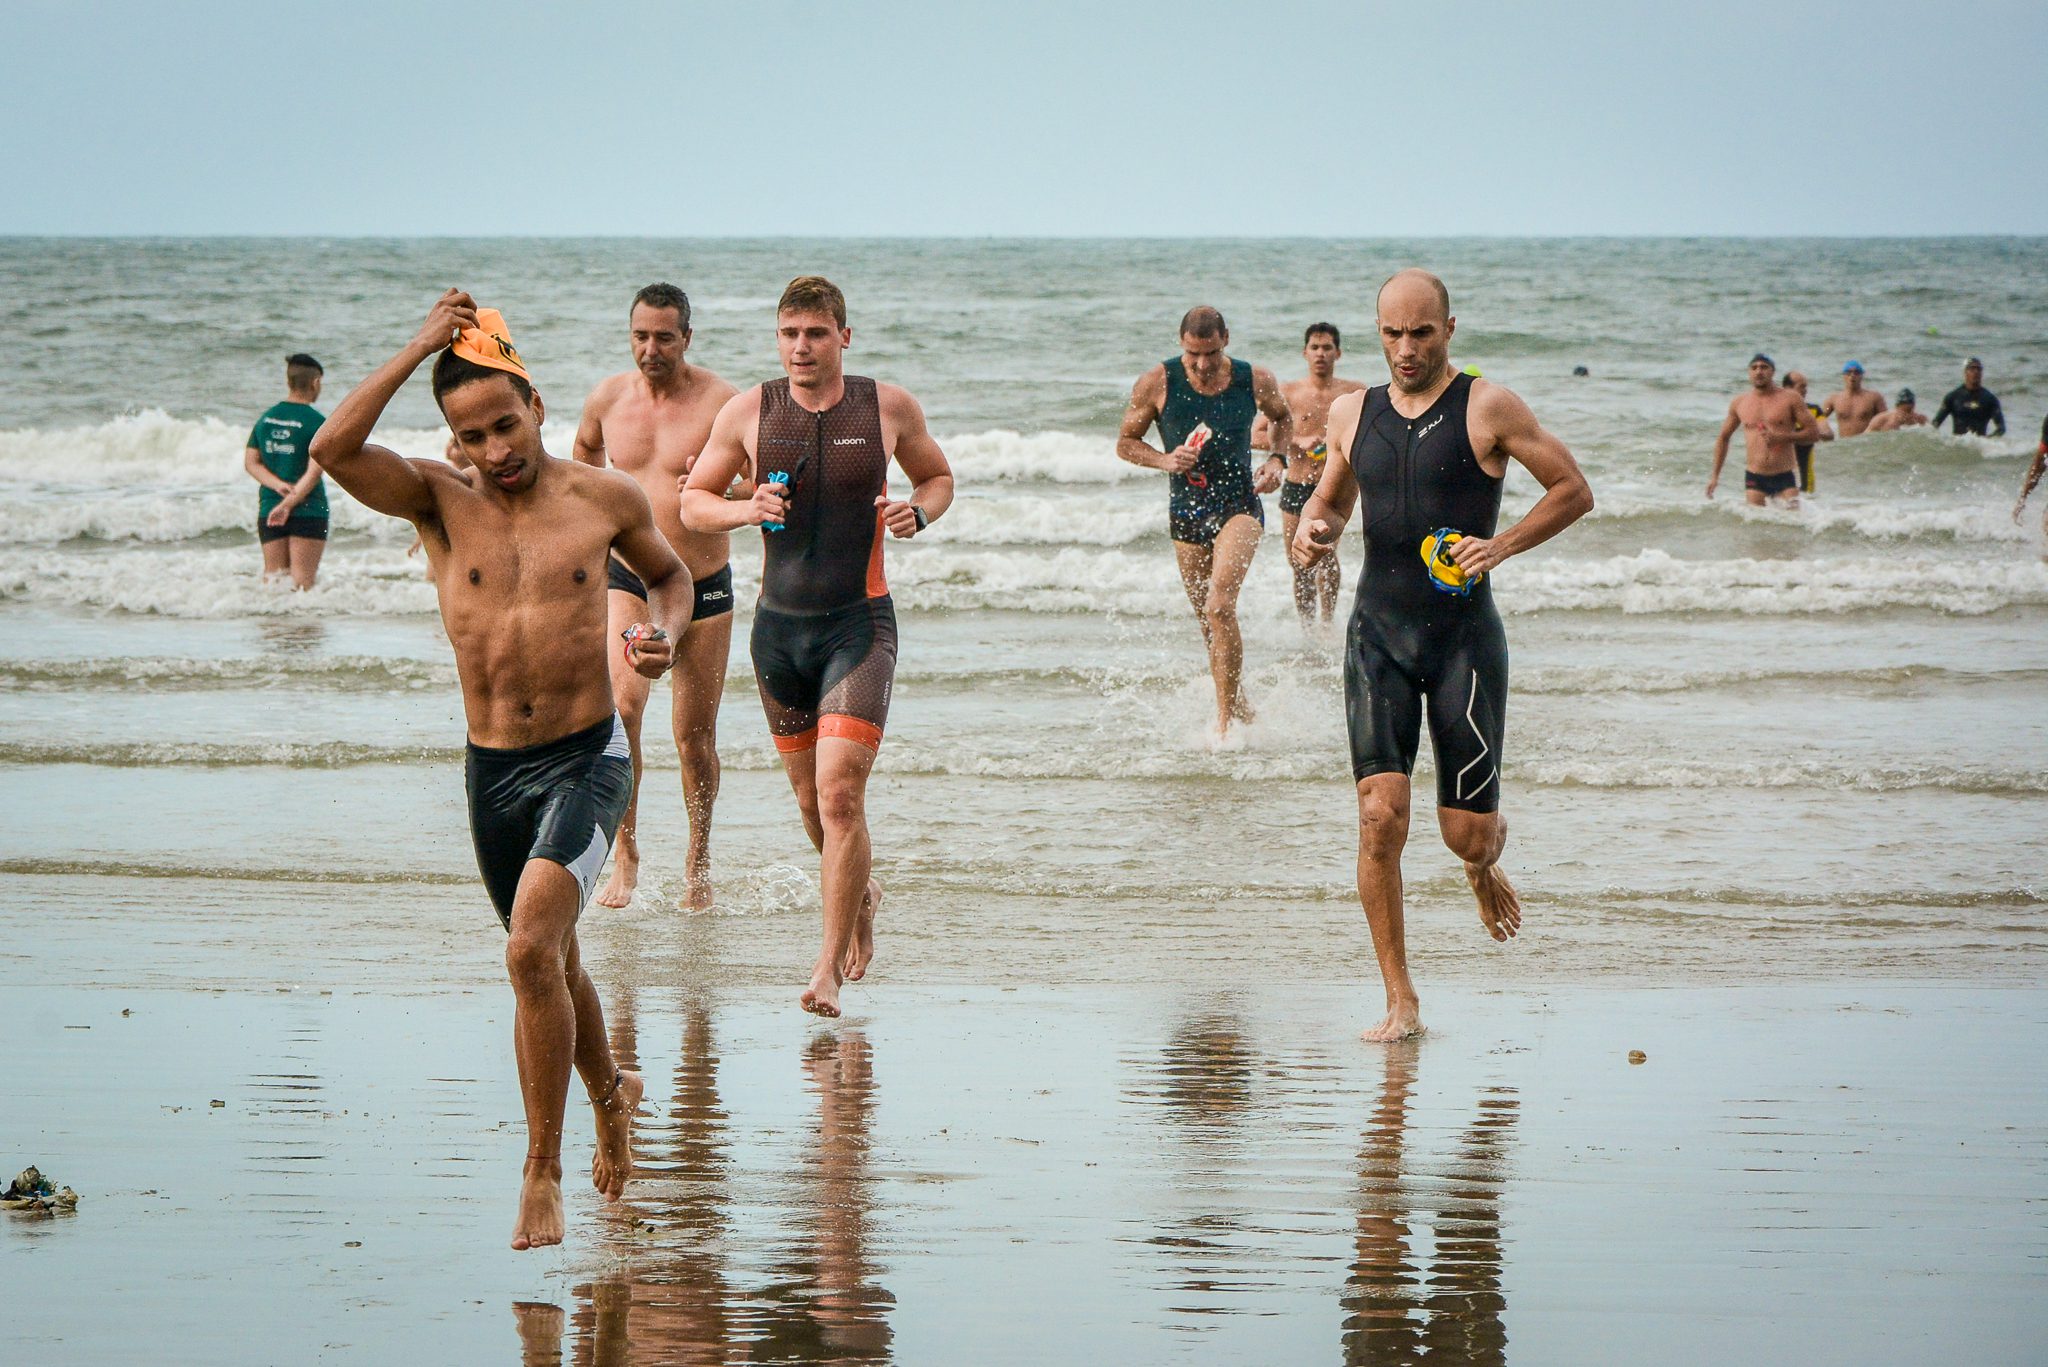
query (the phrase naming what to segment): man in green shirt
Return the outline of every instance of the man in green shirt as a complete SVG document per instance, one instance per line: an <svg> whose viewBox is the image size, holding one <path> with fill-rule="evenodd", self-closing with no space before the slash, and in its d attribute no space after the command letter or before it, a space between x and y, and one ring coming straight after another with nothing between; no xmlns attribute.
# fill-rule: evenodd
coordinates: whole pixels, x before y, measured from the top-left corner
<svg viewBox="0 0 2048 1367"><path fill-rule="evenodd" d="M293 353L286 361L287 398L266 411L253 427L244 452L245 471L260 484L258 530L266 578L288 573L296 590L312 588L328 534L329 508L320 469L309 456L313 438L325 419L312 405L320 394L323 370L318 360L304 353Z"/></svg>

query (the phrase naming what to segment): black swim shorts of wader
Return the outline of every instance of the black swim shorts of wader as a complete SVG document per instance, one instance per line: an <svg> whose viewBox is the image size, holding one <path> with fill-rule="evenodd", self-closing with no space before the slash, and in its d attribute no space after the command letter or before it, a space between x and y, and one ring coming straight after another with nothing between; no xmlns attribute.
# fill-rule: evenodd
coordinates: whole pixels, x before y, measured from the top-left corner
<svg viewBox="0 0 2048 1367"><path fill-rule="evenodd" d="M1283 481L1280 493L1280 509L1285 514L1299 516L1317 487L1316 482Z"/></svg>
<svg viewBox="0 0 2048 1367"><path fill-rule="evenodd" d="M716 617L733 611L732 573L729 563L706 577L694 581L692 622ZM646 601L647 591L643 581L615 557L609 557L607 568L607 589L625 592Z"/></svg>
<svg viewBox="0 0 2048 1367"><path fill-rule="evenodd" d="M329 517L314 515L291 515L280 525L271 525L265 520L258 523L259 542L265 544L288 538L303 538L324 541L328 539L330 523Z"/></svg>
<svg viewBox="0 0 2048 1367"><path fill-rule="evenodd" d="M588 899L611 848L632 793L633 777L626 731L616 713L590 728L536 746L498 750L470 744L467 749L466 782L471 828L478 864L494 907L508 930L520 877L530 859L545 859L561 865L576 877L582 900Z"/></svg>
<svg viewBox="0 0 2048 1367"><path fill-rule="evenodd" d="M789 753L813 748L821 736L849 739L879 750L892 694L898 639L892 600L884 595L818 614L790 614L757 605L752 629L751 650L763 705L778 752Z"/></svg>
<svg viewBox="0 0 2048 1367"><path fill-rule="evenodd" d="M1464 596L1437 589L1420 553L1425 538L1443 528L1482 538L1494 535L1502 482L1480 468L1469 442L1466 413L1472 377L1459 375L1428 411L1411 420L1394 411L1384 385L1368 392L1350 449L1365 518L1366 554L1347 636L1345 667L1346 710L1354 778L1412 771L1425 717L1435 752L1438 806L1483 813L1498 810L1508 682L1508 655L1504 630L1492 600L1491 578L1483 578Z"/></svg>
<svg viewBox="0 0 2048 1367"><path fill-rule="evenodd" d="M1795 472L1788 471L1774 474L1760 474L1752 472L1745 472L1744 480L1746 489L1760 492L1767 498L1787 492L1797 491L1799 479Z"/></svg>

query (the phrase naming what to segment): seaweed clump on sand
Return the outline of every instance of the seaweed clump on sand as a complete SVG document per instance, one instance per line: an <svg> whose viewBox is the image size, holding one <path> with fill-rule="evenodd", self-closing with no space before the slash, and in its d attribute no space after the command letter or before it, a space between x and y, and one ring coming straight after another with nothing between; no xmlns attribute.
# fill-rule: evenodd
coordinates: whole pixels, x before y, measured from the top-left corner
<svg viewBox="0 0 2048 1367"><path fill-rule="evenodd" d="M48 1214L75 1211L79 1198L69 1186L57 1188L33 1165L21 1172L0 1196L0 1209Z"/></svg>

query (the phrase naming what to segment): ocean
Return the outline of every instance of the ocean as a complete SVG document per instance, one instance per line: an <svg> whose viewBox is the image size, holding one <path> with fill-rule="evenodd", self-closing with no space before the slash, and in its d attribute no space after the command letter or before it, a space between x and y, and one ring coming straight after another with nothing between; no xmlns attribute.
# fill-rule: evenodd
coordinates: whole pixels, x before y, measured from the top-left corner
<svg viewBox="0 0 2048 1367"><path fill-rule="evenodd" d="M402 341L440 289L457 284L504 310L549 406L548 443L566 456L583 394L626 365L625 304L640 283L668 278L693 294L694 359L742 386L775 374L771 308L782 281L801 270L830 274L851 299L852 367L917 393L957 472L960 502L932 534L887 551L904 633L897 699L877 785L878 869L894 894L883 958L936 975L1150 977L1184 954L1345 982L1368 964L1351 886L1353 836L1336 645L1303 634L1290 603L1276 507L1241 602L1257 726L1223 752L1206 742L1209 683L1166 539L1162 480L1113 457L1114 429L1133 378L1175 349L1174 322L1190 303L1213 302L1233 324L1231 352L1294 377L1301 327L1327 318L1346 332L1342 375L1381 381L1369 307L1376 281L1407 262L1439 270L1454 293L1454 359L1517 389L1584 465L1599 501L1592 516L1496 576L1514 658L1504 797L1532 932L1507 952L1474 938L1460 870L1433 838L1425 745L1408 869L1421 973L1691 975L1897 970L2030 975L2043 965L2048 775L2048 572L2037 515L2008 516L2048 397L2048 241L1376 241L1372 242L13 240L0 252L0 760L16 810L0 886L57 917L102 898L107 879L175 880L184 897L260 884L452 903L492 934L463 829L459 693L409 529L332 491L335 531L316 592L295 596L260 583L242 438L280 391L281 356L308 349L327 365L324 410ZM1821 447L1818 494L1797 514L1740 504L1739 440L1719 499L1701 496L1715 428L1755 349L1811 374L1817 400L1852 355L1884 392L1911 384L1929 411L1975 354L2014 425L2003 440L1906 431ZM713 853L729 937L814 912L814 875L760 718L744 646L759 553L735 539L740 614L719 737L729 777ZM649 898L585 932L635 934L661 922L682 849L674 754L652 745ZM428 457L444 442L422 377L398 397L379 439ZM1529 505L1536 486L1517 468L1504 515Z"/></svg>

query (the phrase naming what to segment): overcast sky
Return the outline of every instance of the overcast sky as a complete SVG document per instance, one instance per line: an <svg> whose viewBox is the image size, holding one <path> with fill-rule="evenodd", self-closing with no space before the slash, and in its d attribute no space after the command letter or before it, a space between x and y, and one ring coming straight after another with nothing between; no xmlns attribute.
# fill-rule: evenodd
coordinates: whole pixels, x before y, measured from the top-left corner
<svg viewBox="0 0 2048 1367"><path fill-rule="evenodd" d="M1803 3L1732 6L1638 3L1315 4L1037 0L1023 4L755 0L721 4L278 3L0 0L0 234L777 235L2048 234L2048 3Z"/></svg>

